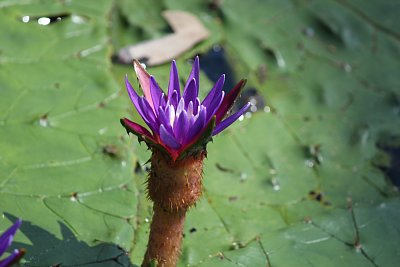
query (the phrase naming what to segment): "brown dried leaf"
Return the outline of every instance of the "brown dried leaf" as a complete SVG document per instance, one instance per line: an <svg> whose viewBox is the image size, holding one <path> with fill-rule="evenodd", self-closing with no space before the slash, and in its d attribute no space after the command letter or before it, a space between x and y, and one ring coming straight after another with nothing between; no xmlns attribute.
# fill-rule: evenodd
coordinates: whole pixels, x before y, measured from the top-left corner
<svg viewBox="0 0 400 267"><path fill-rule="evenodd" d="M134 58L144 62L149 66L158 65L170 61L191 48L196 44L205 39L209 36L209 32L202 24L197 17L188 12L169 10L161 13L175 32L161 38L142 42L138 44L122 48L119 52L118 57L122 63L130 64Z"/></svg>

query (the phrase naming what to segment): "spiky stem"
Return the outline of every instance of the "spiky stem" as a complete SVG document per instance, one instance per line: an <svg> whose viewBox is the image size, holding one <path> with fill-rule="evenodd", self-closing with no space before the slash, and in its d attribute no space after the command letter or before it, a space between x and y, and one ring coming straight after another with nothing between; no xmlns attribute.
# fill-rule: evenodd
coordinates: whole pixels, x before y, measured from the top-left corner
<svg viewBox="0 0 400 267"><path fill-rule="evenodd" d="M194 205L201 195L202 191L202 171L205 152L200 152L196 155L187 157L181 160L175 162L166 157L160 152L153 150L151 161L151 169L148 181L148 192L150 199L154 202L153 209L154 213L150 231L150 235L148 244L142 267L150 267L152 262L157 262L157 267L175 267L179 258L185 218L187 210Z"/></svg>

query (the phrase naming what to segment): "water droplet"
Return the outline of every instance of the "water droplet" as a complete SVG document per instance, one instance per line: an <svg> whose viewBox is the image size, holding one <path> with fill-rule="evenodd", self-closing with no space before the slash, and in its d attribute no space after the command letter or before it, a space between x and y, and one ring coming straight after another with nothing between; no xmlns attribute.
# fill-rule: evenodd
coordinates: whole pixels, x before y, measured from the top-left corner
<svg viewBox="0 0 400 267"><path fill-rule="evenodd" d="M209 21L213 18L207 13L203 12L202 14L201 12L201 18L205 21Z"/></svg>
<svg viewBox="0 0 400 267"><path fill-rule="evenodd" d="M39 125L43 127L48 127L49 125L48 117L47 114L42 116L41 116L39 120Z"/></svg>
<svg viewBox="0 0 400 267"><path fill-rule="evenodd" d="M248 177L247 173L241 172L240 175L240 180L241 182L245 181Z"/></svg>
<svg viewBox="0 0 400 267"><path fill-rule="evenodd" d="M121 161L121 165L122 167L126 167L127 164L126 161Z"/></svg>
<svg viewBox="0 0 400 267"><path fill-rule="evenodd" d="M269 106L265 106L264 108L264 112L269 113L271 112L271 108Z"/></svg>
<svg viewBox="0 0 400 267"><path fill-rule="evenodd" d="M76 15L72 15L71 17L71 21L74 23L78 24L82 24L86 22L86 19L84 17Z"/></svg>
<svg viewBox="0 0 400 267"><path fill-rule="evenodd" d="M244 114L245 118L251 118L252 117L252 113L251 112L247 112Z"/></svg>
<svg viewBox="0 0 400 267"><path fill-rule="evenodd" d="M101 135L105 134L108 128L106 127L102 128L97 132Z"/></svg>
<svg viewBox="0 0 400 267"><path fill-rule="evenodd" d="M237 242L233 242L231 245L230 249L232 250L236 250L240 248L239 244Z"/></svg>
<svg viewBox="0 0 400 267"><path fill-rule="evenodd" d="M284 68L286 67L286 63L283 57L279 52L275 52L275 56L277 61L277 63L280 68Z"/></svg>
<svg viewBox="0 0 400 267"><path fill-rule="evenodd" d="M352 70L352 68L350 64L346 63L345 63L343 67L346 72L351 72Z"/></svg>
<svg viewBox="0 0 400 267"><path fill-rule="evenodd" d="M315 166L315 162L311 159L307 159L306 161L305 159L305 165L308 167L313 168Z"/></svg>
<svg viewBox="0 0 400 267"><path fill-rule="evenodd" d="M50 18L46 17L42 17L38 19L38 24L41 25L45 26L50 24L51 20Z"/></svg>
<svg viewBox="0 0 400 267"><path fill-rule="evenodd" d="M238 102L233 109L237 110L247 103L248 102L250 102L251 106L250 107L249 112L253 113L263 109L265 106L265 101L262 95L256 88L251 87L245 90L244 90L239 101Z"/></svg>
<svg viewBox="0 0 400 267"><path fill-rule="evenodd" d="M149 223L150 221L150 219L146 217L145 220L146 223Z"/></svg>
<svg viewBox="0 0 400 267"><path fill-rule="evenodd" d="M215 44L214 46L213 44L213 51L215 52L219 52L223 49L222 48L219 44Z"/></svg>
<svg viewBox="0 0 400 267"><path fill-rule="evenodd" d="M275 177L271 179L271 184L273 188L274 191L279 191L281 187L280 186L279 180Z"/></svg>
<svg viewBox="0 0 400 267"><path fill-rule="evenodd" d="M243 121L244 119L244 115L241 115L238 119L239 121Z"/></svg>
<svg viewBox="0 0 400 267"><path fill-rule="evenodd" d="M306 28L302 30L304 31L302 31L305 36L309 37L313 37L315 34L315 32L313 28L309 27Z"/></svg>
<svg viewBox="0 0 400 267"><path fill-rule="evenodd" d="M29 22L30 18L29 16L23 16L22 18L22 22L27 23Z"/></svg>

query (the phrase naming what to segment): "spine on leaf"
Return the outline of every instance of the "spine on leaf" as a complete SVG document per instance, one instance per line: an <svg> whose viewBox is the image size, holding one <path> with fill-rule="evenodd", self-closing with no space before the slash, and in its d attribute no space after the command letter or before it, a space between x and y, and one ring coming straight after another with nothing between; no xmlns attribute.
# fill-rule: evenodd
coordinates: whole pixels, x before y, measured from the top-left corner
<svg viewBox="0 0 400 267"><path fill-rule="evenodd" d="M179 257L183 232L184 223L187 210L197 202L202 192L202 176L203 162L205 155L204 151L192 156L188 156L181 160L173 161L156 150L153 150L151 161L151 169L148 181L148 193L149 197L154 203L153 209L154 213L150 231L150 235L147 249L142 266L147 267L151 266L155 261L158 267L175 267Z"/></svg>

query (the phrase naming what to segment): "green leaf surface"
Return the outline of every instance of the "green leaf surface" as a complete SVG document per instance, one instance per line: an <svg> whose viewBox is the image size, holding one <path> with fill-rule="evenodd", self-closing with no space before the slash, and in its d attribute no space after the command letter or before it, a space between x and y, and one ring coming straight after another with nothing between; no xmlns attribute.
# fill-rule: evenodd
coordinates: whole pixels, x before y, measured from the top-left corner
<svg viewBox="0 0 400 267"><path fill-rule="evenodd" d="M210 38L192 49L176 61L184 80L190 72L189 59L198 53L203 53L220 44L236 78L248 78L243 96L249 88L256 88L257 111L248 114L209 142L204 172L204 193L200 202L189 212L186 224L180 266L247 266L251 267L308 266L364 266L395 267L400 260L399 207L398 179L387 170L396 167L399 155L386 153L399 148L400 124L400 98L398 5L396 1L325 0L227 1L95 1L4 1L0 2L0 175L0 233L19 217L24 221L12 248L26 247L27 253L20 266L140 266L145 251L152 211L145 192L146 168L150 152L132 136L127 136L118 119L125 117L140 121L124 89L123 80L126 73L137 89L131 66L112 65L111 57L120 47L166 35L171 31L159 12L167 9L186 10L198 16L211 33ZM163 89L168 88L169 64L147 70L154 75ZM201 96L205 94L212 84L203 71L201 79ZM43 17L54 18L48 26L37 22Z"/></svg>

